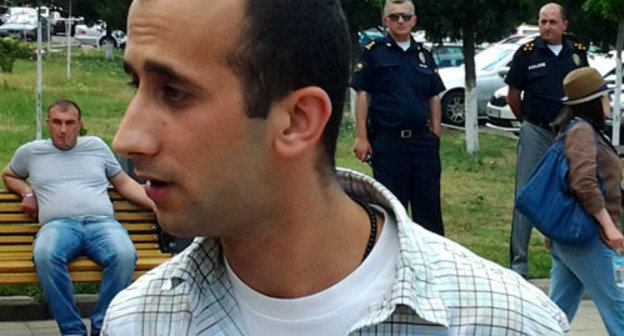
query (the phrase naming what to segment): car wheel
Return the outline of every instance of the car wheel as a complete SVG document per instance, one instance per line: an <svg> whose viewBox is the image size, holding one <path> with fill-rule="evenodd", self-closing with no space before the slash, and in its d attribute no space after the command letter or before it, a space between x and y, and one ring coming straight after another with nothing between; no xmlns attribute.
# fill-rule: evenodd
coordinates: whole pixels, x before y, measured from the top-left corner
<svg viewBox="0 0 624 336"><path fill-rule="evenodd" d="M464 92L458 90L447 93L443 98L441 103L442 107L442 118L444 122L449 123L455 125L465 125L465 107Z"/></svg>
<svg viewBox="0 0 624 336"><path fill-rule="evenodd" d="M115 40L109 37L107 37L105 36L100 39L99 45L102 47L106 47L109 43L113 45L114 48L117 48L117 45Z"/></svg>

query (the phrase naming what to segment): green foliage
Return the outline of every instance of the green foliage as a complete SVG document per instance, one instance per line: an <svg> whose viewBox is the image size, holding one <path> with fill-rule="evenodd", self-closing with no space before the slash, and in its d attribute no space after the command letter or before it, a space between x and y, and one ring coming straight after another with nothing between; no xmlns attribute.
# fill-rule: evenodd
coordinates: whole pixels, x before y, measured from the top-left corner
<svg viewBox="0 0 624 336"><path fill-rule="evenodd" d="M415 0L419 21L419 26L425 29L429 39L438 40L448 37L454 40L470 40L477 44L484 42L491 42L499 40L513 32L515 27L526 17L526 7L518 0L443 0L435 1Z"/></svg>
<svg viewBox="0 0 624 336"><path fill-rule="evenodd" d="M624 19L624 3L620 0L586 0L582 7L586 11L593 11L598 12L605 18L612 21L617 22Z"/></svg>
<svg viewBox="0 0 624 336"><path fill-rule="evenodd" d="M7 72L9 73L13 71L13 66L16 59L27 59L31 57L32 51L29 44L25 42L21 42L17 40L9 38L5 38L0 40L0 68L2 72Z"/></svg>
<svg viewBox="0 0 624 336"><path fill-rule="evenodd" d="M381 25L381 13L385 0L341 0L342 7L348 20L351 33L354 37L358 31Z"/></svg>
<svg viewBox="0 0 624 336"><path fill-rule="evenodd" d="M588 0L565 0L556 1L565 8L567 13L567 18L569 22L567 31L572 34L580 41L587 43L591 42L600 48L605 49L610 49L610 45L615 45L617 33L617 27L609 20L605 18L599 10L584 10L585 4ZM547 2L540 0L520 0L528 10L528 15L524 21L531 24L538 24L539 9ZM620 13L623 9L622 0L612 0L611 2L615 7L620 6ZM595 3L601 2L604 0L589 0L590 2Z"/></svg>

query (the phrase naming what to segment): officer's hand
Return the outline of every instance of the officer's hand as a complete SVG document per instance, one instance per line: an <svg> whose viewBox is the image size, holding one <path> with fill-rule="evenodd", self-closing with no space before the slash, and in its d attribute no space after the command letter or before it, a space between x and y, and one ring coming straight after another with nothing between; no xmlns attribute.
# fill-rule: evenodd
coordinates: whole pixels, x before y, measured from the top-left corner
<svg viewBox="0 0 624 336"><path fill-rule="evenodd" d="M23 211L34 218L36 218L38 213L38 205L36 197L34 195L32 196L23 198L21 203Z"/></svg>
<svg viewBox="0 0 624 336"><path fill-rule="evenodd" d="M368 140L364 137L356 137L355 144L354 142L353 150L355 155L359 160L363 162L367 159L367 155L372 155L372 151L371 146Z"/></svg>

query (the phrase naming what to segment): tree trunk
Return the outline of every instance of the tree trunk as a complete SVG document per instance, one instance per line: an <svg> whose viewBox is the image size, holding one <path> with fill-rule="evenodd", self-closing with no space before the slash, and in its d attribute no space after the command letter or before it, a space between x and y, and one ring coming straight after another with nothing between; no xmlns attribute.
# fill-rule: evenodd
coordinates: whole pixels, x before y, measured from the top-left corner
<svg viewBox="0 0 624 336"><path fill-rule="evenodd" d="M465 112L466 148L467 152L472 155L476 154L478 151L478 118L476 92L476 80L474 56L475 54L474 31L465 31L462 48L464 58L465 80Z"/></svg>
<svg viewBox="0 0 624 336"><path fill-rule="evenodd" d="M624 18L619 20L616 46L616 72L615 70L616 78L612 116L613 127L612 128L612 142L615 147L620 144L621 104L622 106L622 53L624 42Z"/></svg>
<svg viewBox="0 0 624 336"><path fill-rule="evenodd" d="M38 140L42 138L42 33L41 12L41 1L37 1L37 71L36 94L36 139Z"/></svg>

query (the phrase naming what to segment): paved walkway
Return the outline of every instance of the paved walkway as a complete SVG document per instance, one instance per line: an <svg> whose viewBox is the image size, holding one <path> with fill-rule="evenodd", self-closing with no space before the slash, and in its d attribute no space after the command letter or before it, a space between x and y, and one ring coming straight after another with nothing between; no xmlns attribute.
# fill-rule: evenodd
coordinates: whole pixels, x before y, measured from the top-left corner
<svg viewBox="0 0 624 336"><path fill-rule="evenodd" d="M594 304L592 300L582 300L577 315L574 320L571 327L571 336L609 336L602 322ZM58 329L53 319L43 321L11 322L0 322L0 336L60 336ZM88 319L83 320L88 326Z"/></svg>

